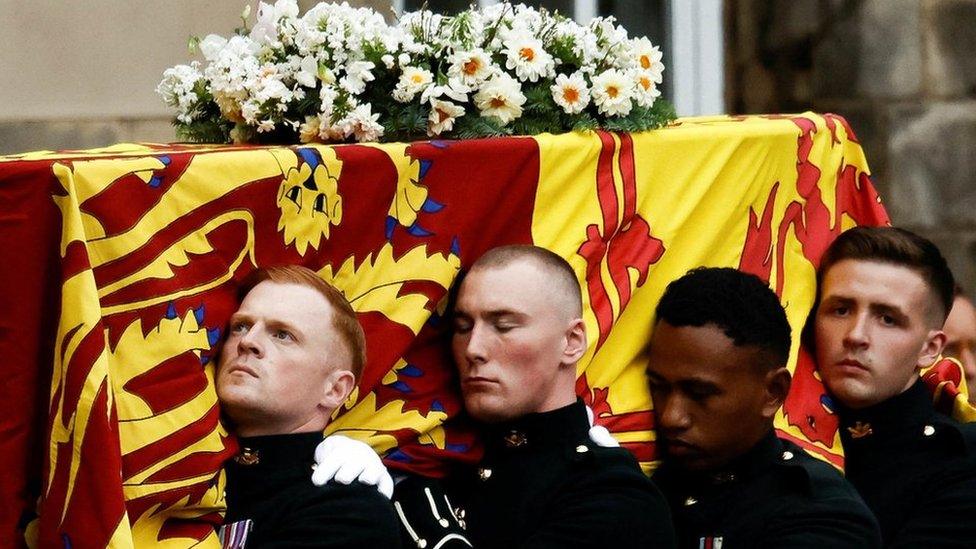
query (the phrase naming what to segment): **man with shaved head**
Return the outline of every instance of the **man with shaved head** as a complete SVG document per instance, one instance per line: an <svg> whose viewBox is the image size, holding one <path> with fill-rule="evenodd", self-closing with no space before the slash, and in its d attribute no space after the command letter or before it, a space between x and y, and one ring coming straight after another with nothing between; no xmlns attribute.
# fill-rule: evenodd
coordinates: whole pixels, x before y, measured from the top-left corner
<svg viewBox="0 0 976 549"><path fill-rule="evenodd" d="M439 522L447 529L454 524L445 517L463 517L454 508L430 513L430 509L444 500L422 491L397 489L395 497L408 538L407 545L469 546L490 548L515 547L589 548L672 547L674 543L670 515L662 495L639 468L631 453L618 447L600 447L591 441L587 409L575 394L576 366L588 347L579 284L573 270L565 260L550 251L535 246L507 246L491 250L475 262L460 285L454 310L452 347L467 413L483 426L485 455L476 469L451 481L455 502L463 504L466 541L437 530Z"/></svg>

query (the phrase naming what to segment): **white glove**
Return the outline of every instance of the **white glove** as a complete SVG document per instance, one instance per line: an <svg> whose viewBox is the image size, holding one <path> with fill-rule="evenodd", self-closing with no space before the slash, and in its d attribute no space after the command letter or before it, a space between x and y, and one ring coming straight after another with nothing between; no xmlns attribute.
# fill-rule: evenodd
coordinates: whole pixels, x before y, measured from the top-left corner
<svg viewBox="0 0 976 549"><path fill-rule="evenodd" d="M591 408L587 405L585 406L590 428L588 433L590 440L600 447L619 447L619 443L604 426L594 426L594 414Z"/></svg>
<svg viewBox="0 0 976 549"><path fill-rule="evenodd" d="M340 435L332 435L325 438L315 449L314 458L316 463L311 478L314 485L321 486L332 480L347 485L357 480L361 483L377 487L378 491L388 498L392 497L394 483L388 471L372 448L365 443Z"/></svg>

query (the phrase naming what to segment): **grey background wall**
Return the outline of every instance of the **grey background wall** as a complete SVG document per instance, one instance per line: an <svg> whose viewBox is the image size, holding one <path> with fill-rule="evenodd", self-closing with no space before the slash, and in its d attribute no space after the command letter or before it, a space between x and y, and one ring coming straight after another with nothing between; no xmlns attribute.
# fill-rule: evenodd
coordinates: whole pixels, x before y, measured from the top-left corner
<svg viewBox="0 0 976 549"><path fill-rule="evenodd" d="M840 113L849 119L865 149L877 185L894 223L927 236L939 244L969 296L976 296L976 42L976 0L727 0L727 102L731 112L794 112L808 109Z"/></svg>
<svg viewBox="0 0 976 549"><path fill-rule="evenodd" d="M729 113L794 112L810 109L840 113L850 119L865 148L879 188L895 223L925 234L940 244L969 294L976 295L976 47L976 0L726 0L726 94ZM174 141L169 112L153 91L164 69L188 60L187 37L215 32L227 35L240 22L243 0L70 1L40 0L0 0L0 141L0 154L40 149L88 148L126 141ZM389 10L390 0L353 0L349 3ZM317 2L301 0L304 9Z"/></svg>

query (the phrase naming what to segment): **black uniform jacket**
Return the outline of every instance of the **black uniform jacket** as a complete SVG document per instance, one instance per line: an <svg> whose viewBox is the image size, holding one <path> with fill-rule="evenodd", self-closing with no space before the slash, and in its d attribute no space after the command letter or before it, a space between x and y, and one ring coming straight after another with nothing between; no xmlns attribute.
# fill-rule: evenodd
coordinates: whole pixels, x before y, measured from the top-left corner
<svg viewBox="0 0 976 549"><path fill-rule="evenodd" d="M810 456L794 444L778 439L772 430L755 447L722 470L706 473L681 471L663 464L653 477L666 496L675 517L675 526L681 548L815 548L819 549L880 547L880 537L876 521L853 487L831 466Z"/></svg>
<svg viewBox="0 0 976 549"><path fill-rule="evenodd" d="M921 381L903 393L875 406L859 410L840 409L842 443L845 451L847 475L879 520L885 545L889 547L976 547L976 425L960 423L934 410L931 395Z"/></svg>
<svg viewBox="0 0 976 549"><path fill-rule="evenodd" d="M319 488L310 481L316 445L323 440L320 432L307 433L240 438L242 452L226 465L227 483L226 490L228 509L225 520L226 525L250 519L254 525L247 538L246 547L387 548L400 546L398 528L391 503L373 487L353 482L349 486L331 482Z"/></svg>
<svg viewBox="0 0 976 549"><path fill-rule="evenodd" d="M486 434L484 458L477 468L459 482L464 488L453 499L464 500L468 535L475 548L611 548L615 549L673 547L674 541L669 512L662 495L640 469L632 455L624 449L598 447L588 439L589 426L584 405L578 402L551 412L528 415L511 422L490 426Z"/></svg>

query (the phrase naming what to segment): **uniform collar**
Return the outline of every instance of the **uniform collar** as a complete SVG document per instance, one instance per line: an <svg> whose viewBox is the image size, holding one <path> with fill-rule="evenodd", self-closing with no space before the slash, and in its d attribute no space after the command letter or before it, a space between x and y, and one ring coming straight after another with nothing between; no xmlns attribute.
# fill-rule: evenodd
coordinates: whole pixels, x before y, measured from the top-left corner
<svg viewBox="0 0 976 549"><path fill-rule="evenodd" d="M772 464L780 462L783 458L784 448L783 442L776 436L774 430L770 429L752 448L720 468L709 471L684 471L670 466L666 461L655 476L655 480L661 480L678 485L683 485L692 492L704 490L758 477L768 471Z"/></svg>
<svg viewBox="0 0 976 549"><path fill-rule="evenodd" d="M316 447L323 439L323 432L312 432L246 437L239 437L239 452L231 459L235 465L243 469L278 469L297 466L304 468L314 463L314 452Z"/></svg>
<svg viewBox="0 0 976 549"><path fill-rule="evenodd" d="M578 399L573 404L547 412L529 414L513 420L491 425L486 430L487 440L486 447L493 449L509 449L530 448L568 444L575 444L582 440L588 440L589 424L584 404Z"/></svg>
<svg viewBox="0 0 976 549"><path fill-rule="evenodd" d="M895 438L907 432L913 432L931 419L935 410L931 395L922 381L919 380L904 392L875 405L860 409L851 409L838 405L838 413L840 420L842 441L846 447L851 442L878 442Z"/></svg>

